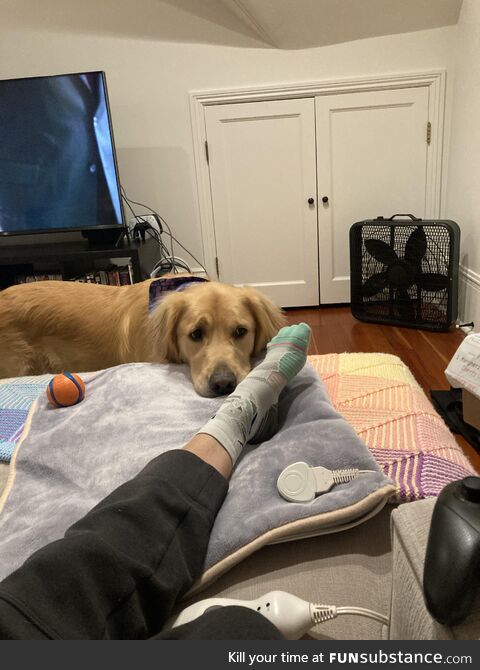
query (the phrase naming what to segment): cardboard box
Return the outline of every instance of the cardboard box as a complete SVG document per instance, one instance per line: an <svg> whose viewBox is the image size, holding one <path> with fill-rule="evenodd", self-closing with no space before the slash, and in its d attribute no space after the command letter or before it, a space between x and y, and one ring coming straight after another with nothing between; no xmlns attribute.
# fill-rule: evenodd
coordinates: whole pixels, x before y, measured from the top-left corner
<svg viewBox="0 0 480 670"><path fill-rule="evenodd" d="M479 430L480 430L480 399L467 390L462 388L463 416L464 421Z"/></svg>

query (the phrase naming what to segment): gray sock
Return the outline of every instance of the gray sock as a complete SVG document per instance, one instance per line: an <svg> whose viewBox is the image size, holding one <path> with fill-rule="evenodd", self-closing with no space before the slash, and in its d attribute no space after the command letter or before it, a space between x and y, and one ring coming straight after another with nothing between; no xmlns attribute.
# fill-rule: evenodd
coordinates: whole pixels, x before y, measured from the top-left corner
<svg viewBox="0 0 480 670"><path fill-rule="evenodd" d="M303 323L282 328L267 346L267 354L261 364L254 368L225 401L216 414L199 432L211 435L220 442L229 454L234 464L237 460L246 442L256 443L267 440L277 431L277 402L280 393L288 382L295 377L305 364L311 331L308 325Z"/></svg>

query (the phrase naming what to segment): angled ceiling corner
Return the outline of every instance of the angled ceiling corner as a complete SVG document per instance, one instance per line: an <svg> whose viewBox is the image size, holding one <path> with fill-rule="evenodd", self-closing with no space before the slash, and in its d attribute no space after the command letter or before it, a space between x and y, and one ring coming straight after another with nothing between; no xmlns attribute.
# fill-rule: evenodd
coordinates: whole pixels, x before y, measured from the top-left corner
<svg viewBox="0 0 480 670"><path fill-rule="evenodd" d="M268 32L264 25L262 25L258 18L250 7L246 7L242 0L221 0L222 3L227 6L229 10L237 16L249 28L257 35L260 40L275 48L279 48L279 46Z"/></svg>

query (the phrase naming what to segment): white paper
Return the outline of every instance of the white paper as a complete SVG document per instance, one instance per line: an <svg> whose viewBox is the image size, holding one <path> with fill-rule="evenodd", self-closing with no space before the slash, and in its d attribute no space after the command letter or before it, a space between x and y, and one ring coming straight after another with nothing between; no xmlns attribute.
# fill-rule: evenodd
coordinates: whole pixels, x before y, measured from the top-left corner
<svg viewBox="0 0 480 670"><path fill-rule="evenodd" d="M480 333L474 333L467 336L461 344L452 358L445 371L445 376L453 388L464 388L480 399Z"/></svg>

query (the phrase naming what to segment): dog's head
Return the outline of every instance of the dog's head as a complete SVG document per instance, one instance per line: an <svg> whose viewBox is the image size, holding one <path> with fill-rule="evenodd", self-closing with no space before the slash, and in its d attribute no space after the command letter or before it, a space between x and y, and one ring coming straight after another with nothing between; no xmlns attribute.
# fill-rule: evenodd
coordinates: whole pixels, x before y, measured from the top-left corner
<svg viewBox="0 0 480 670"><path fill-rule="evenodd" d="M196 390L202 396L215 396L229 394L251 369L251 358L257 356L285 322L284 314L271 300L254 289L247 287L237 287L217 282L206 282L191 287L182 292L170 294L154 309L150 317L153 332L154 360L176 363L187 363L190 367L193 383Z"/></svg>

